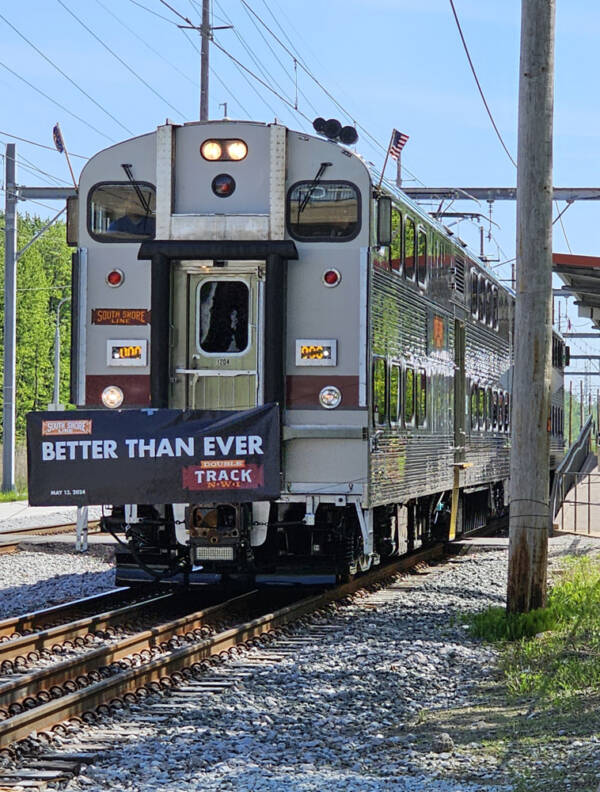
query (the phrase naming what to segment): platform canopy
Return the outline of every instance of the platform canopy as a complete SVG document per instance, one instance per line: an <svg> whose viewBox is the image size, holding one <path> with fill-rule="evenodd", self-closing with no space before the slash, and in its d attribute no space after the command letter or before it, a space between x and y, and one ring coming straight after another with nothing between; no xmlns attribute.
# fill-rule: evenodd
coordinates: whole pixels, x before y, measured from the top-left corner
<svg viewBox="0 0 600 792"><path fill-rule="evenodd" d="M571 295L575 297L575 303L578 307L579 316L590 319L596 328L600 330L600 257L577 255L558 253L553 253L553 271L558 274L565 285L564 291L566 296Z"/></svg>

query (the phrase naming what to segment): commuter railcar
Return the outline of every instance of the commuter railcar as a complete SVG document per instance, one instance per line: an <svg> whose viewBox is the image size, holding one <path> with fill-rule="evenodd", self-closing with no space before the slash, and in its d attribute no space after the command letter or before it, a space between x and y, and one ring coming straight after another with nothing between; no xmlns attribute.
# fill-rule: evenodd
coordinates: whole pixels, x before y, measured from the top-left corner
<svg viewBox="0 0 600 792"><path fill-rule="evenodd" d="M80 408L113 411L114 418L144 410L173 410L214 421L221 450L228 448L217 427L223 414L244 416L262 405L276 405L281 427L272 443L278 466L277 489L266 498L244 500L240 468L231 480L227 460L195 476L211 476L214 486L153 500L132 485L129 498L117 497L102 522L103 528L122 534L116 577L121 584L155 579L190 583L249 574L262 581L334 581L426 542L471 531L504 508L509 470L513 296L461 242L400 191L387 186L359 155L336 141L296 132L277 124L224 120L157 127L157 131L114 145L91 158L80 177L77 220L72 212L68 223L78 249L74 257L72 399Z"/></svg>

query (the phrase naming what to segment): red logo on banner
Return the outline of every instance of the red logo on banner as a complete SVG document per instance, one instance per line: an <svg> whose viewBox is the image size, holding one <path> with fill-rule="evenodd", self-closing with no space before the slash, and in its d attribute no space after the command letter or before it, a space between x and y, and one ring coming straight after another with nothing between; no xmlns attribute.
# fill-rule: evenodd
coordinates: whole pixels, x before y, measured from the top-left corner
<svg viewBox="0 0 600 792"><path fill-rule="evenodd" d="M204 461L198 466L192 466L184 467L182 471L183 487L188 490L241 489L252 489L264 486L263 465L247 464L242 460L216 460L212 461Z"/></svg>

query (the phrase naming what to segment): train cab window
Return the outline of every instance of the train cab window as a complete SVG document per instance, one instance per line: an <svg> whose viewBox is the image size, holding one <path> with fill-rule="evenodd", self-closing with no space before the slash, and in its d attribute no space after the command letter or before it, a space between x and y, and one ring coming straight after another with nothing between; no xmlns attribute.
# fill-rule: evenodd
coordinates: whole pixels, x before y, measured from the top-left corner
<svg viewBox="0 0 600 792"><path fill-rule="evenodd" d="M403 229L402 214L394 205L392 208L392 239L390 247L390 265L393 271L402 272L402 233Z"/></svg>
<svg viewBox="0 0 600 792"><path fill-rule="evenodd" d="M413 220L408 217L405 222L404 247L404 272L407 279L414 280L415 278L415 224Z"/></svg>
<svg viewBox="0 0 600 792"><path fill-rule="evenodd" d="M423 427L426 425L427 413L427 379L425 369L419 369L416 381L416 423L418 427Z"/></svg>
<svg viewBox="0 0 600 792"><path fill-rule="evenodd" d="M316 184L311 181L304 181L296 184L289 190L287 202L287 221L290 235L299 240L312 241L346 241L357 236L360 229L360 203L358 189L350 182L321 181Z"/></svg>
<svg viewBox="0 0 600 792"><path fill-rule="evenodd" d="M386 421L386 362L384 358L376 356L373 360L373 380L372 384L373 388L373 422L375 426L383 425Z"/></svg>
<svg viewBox="0 0 600 792"><path fill-rule="evenodd" d="M155 238L155 222L156 194L154 186L146 182L124 183L114 183L100 183L91 188L88 195L88 205L87 218L88 230L93 239L102 242L128 242Z"/></svg>
<svg viewBox="0 0 600 792"><path fill-rule="evenodd" d="M478 427L478 387L475 383L471 387L470 405L471 421L471 429L475 431Z"/></svg>
<svg viewBox="0 0 600 792"><path fill-rule="evenodd" d="M390 421L392 425L398 425L400 418L400 395L401 373L401 367L397 364L392 364L390 371L390 397L389 401L390 405Z"/></svg>
<svg viewBox="0 0 600 792"><path fill-rule="evenodd" d="M418 244L417 275L417 280L420 285L425 285L427 278L427 239L425 231L419 229L418 234Z"/></svg>
<svg viewBox="0 0 600 792"><path fill-rule="evenodd" d="M247 349L248 341L249 289L243 281L207 280L199 284L197 294L197 308L198 346L201 351L207 354L239 354Z"/></svg>
<svg viewBox="0 0 600 792"><path fill-rule="evenodd" d="M484 277L480 275L479 279L478 296L478 317L481 322L486 322L486 282Z"/></svg>
<svg viewBox="0 0 600 792"><path fill-rule="evenodd" d="M407 367L405 371L404 394L404 422L407 427L414 425L415 409L415 370L411 367Z"/></svg>
<svg viewBox="0 0 600 792"><path fill-rule="evenodd" d="M471 273L471 313L474 318L477 318L478 312L478 288L479 278L476 270L474 268Z"/></svg>

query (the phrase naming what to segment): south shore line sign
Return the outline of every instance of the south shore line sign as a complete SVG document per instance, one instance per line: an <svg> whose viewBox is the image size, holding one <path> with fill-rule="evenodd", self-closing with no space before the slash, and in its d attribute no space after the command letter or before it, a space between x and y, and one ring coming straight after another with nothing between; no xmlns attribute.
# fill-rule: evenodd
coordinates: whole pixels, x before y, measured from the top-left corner
<svg viewBox="0 0 600 792"><path fill-rule="evenodd" d="M173 503L209 501L230 502L276 498L280 493L280 454L279 411L277 405L271 404L244 411L187 411L166 409L102 411L32 412L27 417L28 476L29 500L32 505L120 505L128 503Z"/></svg>

